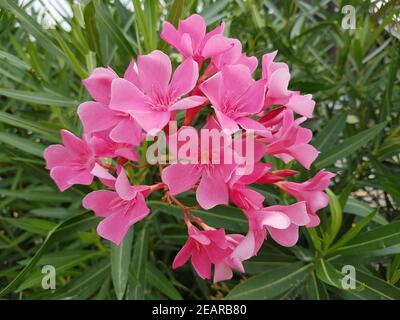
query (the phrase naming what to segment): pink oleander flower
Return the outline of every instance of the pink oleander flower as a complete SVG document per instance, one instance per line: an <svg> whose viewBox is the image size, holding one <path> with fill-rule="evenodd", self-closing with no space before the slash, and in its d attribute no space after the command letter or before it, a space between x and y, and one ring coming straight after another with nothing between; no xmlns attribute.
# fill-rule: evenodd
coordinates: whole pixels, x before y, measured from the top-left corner
<svg viewBox="0 0 400 320"><path fill-rule="evenodd" d="M300 201L305 201L307 207L307 211L310 218L310 222L305 226L310 227L314 227L319 225L320 221L319 217L316 214L317 211L327 206L329 202L329 198L323 191L328 188L331 180L335 175L335 174L328 171L322 169L312 178L302 183L293 182L287 181L283 181L276 183L282 190L293 196Z"/></svg>
<svg viewBox="0 0 400 320"><path fill-rule="evenodd" d="M252 78L251 73L248 68L242 65L236 65L234 66L227 66L199 86L202 91L208 98L215 112L218 121L222 129L228 133L233 133L239 130L239 126L246 130L250 129L259 132L264 132L266 128L250 117L260 112L263 106L265 91L265 80L260 80L256 81Z"/></svg>
<svg viewBox="0 0 400 320"><path fill-rule="evenodd" d="M162 181L167 185L171 195L176 195L194 188L199 181L196 191L196 199L200 206L205 209L209 209L220 204L228 204L229 198L228 181L238 164L234 160L233 151L230 146L219 145L212 143L204 145L200 143L199 149L192 158L179 158L176 163L171 164L162 170ZM231 148L232 157L229 163L224 163L224 152ZM183 126L181 130L186 129Z"/></svg>
<svg viewBox="0 0 400 320"><path fill-rule="evenodd" d="M283 105L288 108L297 113L308 118L311 118L315 104L310 94L302 96L298 91L292 91L288 90L288 86L290 79L289 69L287 64L273 61L278 51L275 51L264 55L262 59L262 78L267 80L267 88L264 108L267 108L273 105Z"/></svg>
<svg viewBox="0 0 400 320"><path fill-rule="evenodd" d="M201 231L192 225L188 226L188 239L176 256L173 262L173 269L178 268L186 263L190 258L193 267L199 276L203 279L211 279L211 268L214 264L214 282L230 279L232 276L232 268L244 273L242 262L250 257L248 250L240 245L244 237L241 235L226 235L224 229L210 229Z"/></svg>
<svg viewBox="0 0 400 320"><path fill-rule="evenodd" d="M274 241L283 246L288 247L294 246L297 242L299 237L299 226L305 226L310 222L310 218L307 213L306 204L304 201L289 205L276 205L265 207L261 209L252 211L247 214L250 221L250 232L253 233L254 239L254 255L258 252L267 236L267 232L271 236Z"/></svg>
<svg viewBox="0 0 400 320"><path fill-rule="evenodd" d="M312 131L299 125L306 118L299 118L295 120L292 110L280 108L280 113L275 114L275 118L279 118L279 124L272 127L269 127L270 131L262 140L268 143L265 150L266 154L273 155L281 159L286 163L287 163L294 159L301 163L305 168L309 169L314 160L318 157L319 151L308 143L312 140ZM263 118L260 119L260 123L267 127L276 119L271 120L268 114L266 115L265 123Z"/></svg>
<svg viewBox="0 0 400 320"><path fill-rule="evenodd" d="M185 59L190 57L201 65L205 59L212 57L231 48L231 43L223 36L224 28L224 23L223 23L210 32L206 33L206 25L204 20L199 14L194 14L183 20L180 20L177 29L170 23L166 21L163 25L163 29L160 35L161 38L179 51Z"/></svg>
<svg viewBox="0 0 400 320"><path fill-rule="evenodd" d="M201 96L191 96L184 98L180 98L192 90L196 84L198 77L198 67L194 60L190 58L186 59L175 71L170 82L172 68L169 57L161 51L155 50L152 53L138 57L138 69L137 74L133 70L131 76L136 81L117 78L112 81L110 108L131 115L145 131L154 135L164 128L170 119L172 111L192 108L201 105L206 101L206 98Z"/></svg>
<svg viewBox="0 0 400 320"><path fill-rule="evenodd" d="M57 185L60 190L64 191L75 184L90 185L93 180L93 176L91 172L96 162L93 150L86 140L79 138L67 130L61 130L61 134L63 145L58 144L47 147L44 152L44 157L46 161L46 169L50 170L50 175Z"/></svg>
<svg viewBox="0 0 400 320"><path fill-rule="evenodd" d="M119 246L131 226L144 218L149 214L150 210L146 205L145 198L143 193L150 188L146 186L131 186L124 170L121 170L115 183L115 191L107 190L100 190L91 192L83 199L82 204L84 208L94 211L97 216L104 218L97 227L97 231L100 236L113 242Z"/></svg>

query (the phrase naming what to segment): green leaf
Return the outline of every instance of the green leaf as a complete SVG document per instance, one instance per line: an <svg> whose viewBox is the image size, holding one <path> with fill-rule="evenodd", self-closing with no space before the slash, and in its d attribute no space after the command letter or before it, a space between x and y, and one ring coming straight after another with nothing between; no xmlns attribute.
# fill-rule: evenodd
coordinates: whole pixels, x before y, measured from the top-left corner
<svg viewBox="0 0 400 320"><path fill-rule="evenodd" d="M368 232L361 234L336 251L337 254L346 255L358 255L381 249L400 244L400 221L396 221L386 225L378 227Z"/></svg>
<svg viewBox="0 0 400 320"><path fill-rule="evenodd" d="M37 122L26 119L21 118L11 114L1 111L0 112L0 122L1 122L20 128L27 130L30 130L37 133L42 135L48 138L52 141L59 141L58 135L59 135L58 131L52 129L47 127L48 126L41 125Z"/></svg>
<svg viewBox="0 0 400 320"><path fill-rule="evenodd" d="M135 53L131 45L125 36L123 32L119 26L114 22L108 10L105 6L102 1L96 1L96 16L99 22L104 26L107 33L110 38L117 46L127 57L131 57L135 55Z"/></svg>
<svg viewBox="0 0 400 320"><path fill-rule="evenodd" d="M62 288L57 288L55 294L49 298L54 299L77 299L81 300L86 299L92 295L102 285L103 281L109 274L110 267L110 263L108 259L104 259L99 262L95 262L94 265L89 268L83 272L77 277L72 280L69 284Z"/></svg>
<svg viewBox="0 0 400 320"><path fill-rule="evenodd" d="M127 284L128 278L129 269L131 258L133 235L133 228L131 227L119 247L110 242L111 250L111 274L115 292L118 299L121 300L124 296Z"/></svg>
<svg viewBox="0 0 400 320"><path fill-rule="evenodd" d="M153 287L161 292L166 296L171 299L176 300L181 300L183 299L179 292L171 283L171 281L160 271L151 263L149 261L146 268L146 279L149 284Z"/></svg>
<svg viewBox="0 0 400 320"><path fill-rule="evenodd" d="M342 132L345 126L346 122L346 114L342 113L339 113L332 118L327 124L316 136L313 144L322 154L326 152L332 148L335 144L337 140Z"/></svg>
<svg viewBox="0 0 400 320"><path fill-rule="evenodd" d="M0 95L25 102L34 104L64 107L76 107L79 103L66 97L61 96L57 94L54 94L46 92L35 92L19 90L11 89L0 88Z"/></svg>
<svg viewBox="0 0 400 320"><path fill-rule="evenodd" d="M42 30L44 30L32 17L28 15L22 7L20 7L17 1L1 1L0 6L12 12L19 21L23 27L30 35L34 36L37 41L47 50L52 52L53 54L62 56L62 51L51 41L49 36Z"/></svg>
<svg viewBox="0 0 400 320"><path fill-rule="evenodd" d="M0 50L0 60L5 63L5 64L14 66L15 67L24 71L28 70L31 68L26 63L15 56L7 52Z"/></svg>
<svg viewBox="0 0 400 320"><path fill-rule="evenodd" d="M12 290L19 285L26 275L30 273L39 260L42 255L56 242L60 240L66 234L70 234L70 232L78 227L82 222L82 218L86 216L84 215L72 218L59 223L50 231L44 241L40 247L36 252L29 262L18 274L13 280L0 291L0 297ZM88 225L84 225L85 227Z"/></svg>
<svg viewBox="0 0 400 320"><path fill-rule="evenodd" d="M234 300L263 299L271 299L286 291L295 287L301 284L309 274L312 268L312 264L303 265L302 263L293 263L288 266L277 269L271 271L267 271L263 273L248 279L233 288L226 297L226 299L231 300L236 299Z"/></svg>
<svg viewBox="0 0 400 320"><path fill-rule="evenodd" d="M349 213L356 215L360 217L366 217L371 212L371 208L366 204L354 198L350 197L349 198L344 209L344 212ZM385 225L389 223L388 222L383 216L378 213L376 213L372 220L373 221L381 225Z"/></svg>
<svg viewBox="0 0 400 320"><path fill-rule="evenodd" d="M371 140L379 134L386 125L386 121L373 127L363 131L345 140L341 143L337 145L329 151L321 155L314 164L317 169L320 169L329 166L333 164L338 160L346 157L355 153L359 149L367 144Z"/></svg>
<svg viewBox="0 0 400 320"><path fill-rule="evenodd" d="M42 158L43 156L44 146L38 143L36 143L30 140L19 137L15 135L6 133L4 132L0 132L0 141L20 150Z"/></svg>
<svg viewBox="0 0 400 320"><path fill-rule="evenodd" d="M10 218L0 217L0 221L3 221L20 229L37 234L46 235L57 225L55 222L50 221L42 219L32 218Z"/></svg>
<svg viewBox="0 0 400 320"><path fill-rule="evenodd" d="M335 194L329 189L327 189L326 192L327 193L329 197L330 219L330 224L329 229L326 233L323 240L326 247L327 249L330 245L334 240L340 230L342 223L343 216L342 209L340 205L339 201Z"/></svg>
<svg viewBox="0 0 400 320"><path fill-rule="evenodd" d="M131 272L133 279L132 283L130 283L129 288L128 295L128 299L139 300L144 300L145 278L142 276L146 274L148 254L148 238L146 225L140 232L137 238L135 243L132 261Z"/></svg>
<svg viewBox="0 0 400 320"><path fill-rule="evenodd" d="M331 253L343 246L350 241L360 233L370 222L375 216L376 215L378 211L375 209L369 214L368 215L352 225L351 229L346 232L329 250L328 253Z"/></svg>
<svg viewBox="0 0 400 320"><path fill-rule="evenodd" d="M315 263L315 268L317 277L322 281L328 285L342 289L342 280L344 276L343 274L342 274L338 271L328 262L323 259L317 259Z"/></svg>

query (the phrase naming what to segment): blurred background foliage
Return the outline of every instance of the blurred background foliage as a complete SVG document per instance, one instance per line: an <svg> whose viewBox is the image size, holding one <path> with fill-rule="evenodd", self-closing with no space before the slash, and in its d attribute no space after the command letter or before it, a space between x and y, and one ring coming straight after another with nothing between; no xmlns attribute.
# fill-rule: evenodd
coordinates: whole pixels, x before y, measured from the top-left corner
<svg viewBox="0 0 400 320"><path fill-rule="evenodd" d="M66 1L24 1L2 0L0 6L0 296L7 299L219 299L226 297L236 299L400 299L400 224L399 217L400 195L400 129L399 124L400 84L400 6L398 1L325 1L231 0L205 1L200 0ZM186 236L180 210L161 201L159 195L149 200L152 212L149 218L135 226L119 249L99 238L94 230L99 220L81 207L81 199L91 188L78 186L63 193L58 191L44 168L42 153L45 146L59 141L59 130L64 127L78 135L82 130L75 112L79 103L90 99L80 82L97 66L111 66L121 75L131 59L158 48L167 50L177 63L180 57L159 38L162 20L174 22L196 12L203 16L210 27L222 21L226 22L226 35L240 39L247 54L260 57L267 52L278 50L278 60L288 63L292 73L291 89L313 94L316 104L315 117L305 124L314 132L313 144L322 151L309 174L302 169L297 181L303 181L324 167L338 174L330 190L331 205L320 213L323 222L320 227L303 231L298 245L292 248L279 247L269 239L259 255L246 263L247 273L217 285L197 278L189 264L173 272L171 262ZM247 232L246 222L237 208L218 207L209 211L197 210L196 214L215 227L225 227L228 232ZM55 265L57 272L57 290L43 290L41 267L48 264ZM346 30L341 27L343 5L354 5L356 17L356 30ZM342 290L343 265L356 267L356 289ZM293 200L268 187L255 186L267 196L266 204L289 203ZM276 169L285 167L282 163L274 162ZM145 179L158 178L149 172ZM188 195L181 200L190 202L192 196Z"/></svg>

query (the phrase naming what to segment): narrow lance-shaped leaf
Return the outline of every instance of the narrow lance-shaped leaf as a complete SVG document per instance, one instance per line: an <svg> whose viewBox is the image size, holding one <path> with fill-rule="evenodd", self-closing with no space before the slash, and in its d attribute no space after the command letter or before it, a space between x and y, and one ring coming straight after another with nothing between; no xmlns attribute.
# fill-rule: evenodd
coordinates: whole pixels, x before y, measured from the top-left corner
<svg viewBox="0 0 400 320"><path fill-rule="evenodd" d="M133 229L132 226L126 235L120 246L116 246L116 245L112 243L110 244L111 248L111 273L115 292L118 299L121 300L124 296L127 284L128 278L129 269L131 258L133 235Z"/></svg>

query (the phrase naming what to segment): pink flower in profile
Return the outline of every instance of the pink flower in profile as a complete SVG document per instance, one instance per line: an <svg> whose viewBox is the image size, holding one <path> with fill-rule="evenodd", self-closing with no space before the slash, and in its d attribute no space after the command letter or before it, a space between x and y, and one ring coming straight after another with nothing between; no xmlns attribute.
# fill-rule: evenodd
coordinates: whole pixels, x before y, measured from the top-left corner
<svg viewBox="0 0 400 320"><path fill-rule="evenodd" d="M201 231L192 225L188 226L188 239L176 256L172 264L173 269L178 268L186 263L190 259L193 266L198 275L203 279L211 279L211 268L213 264L216 265L216 270L217 274L216 279L218 281L227 276L229 277L229 271L226 270L226 260L232 251L232 247L225 233L224 229L212 229Z"/></svg>
<svg viewBox="0 0 400 320"><path fill-rule="evenodd" d="M131 226L144 218L149 214L150 210L146 205L144 193L149 189L147 186L131 186L124 170L121 170L115 183L115 191L105 190L100 190L91 192L83 199L82 204L84 208L94 211L97 216L104 218L99 224L97 228L97 233L102 237L113 242L119 246Z"/></svg>
<svg viewBox="0 0 400 320"><path fill-rule="evenodd" d="M262 59L262 78L267 80L267 88L265 102L265 109L273 105L283 105L295 112L308 118L311 118L315 104L311 95L302 95L297 91L292 91L288 90L288 86L290 79L289 69L287 64L273 61L278 51L275 51L271 53L265 54Z"/></svg>
<svg viewBox="0 0 400 320"><path fill-rule="evenodd" d="M199 14L194 14L183 20L180 20L177 29L170 23L166 21L163 25L163 29L160 37L165 41L177 49L181 53L184 58L192 58L201 65L204 60L230 48L231 44L226 39L223 35L224 29L224 25L223 23L210 32L206 33L206 25L204 20Z"/></svg>
<svg viewBox="0 0 400 320"><path fill-rule="evenodd" d="M61 130L61 135L64 145L57 144L48 146L44 152L44 157L46 161L46 168L50 171L50 175L57 185L60 190L64 191L75 184L90 185L93 180L93 176L91 172L96 162L91 146L84 140L77 137L67 130Z"/></svg>
<svg viewBox="0 0 400 320"><path fill-rule="evenodd" d="M283 246L288 247L294 246L297 242L299 237L299 226L305 226L310 222L310 218L307 213L306 203L304 201L289 205L275 205L256 210L249 214L250 224L250 229L254 236L255 244L255 248L254 253L257 253L264 241L268 232L271 237L278 243Z"/></svg>
<svg viewBox="0 0 400 320"><path fill-rule="evenodd" d="M310 218L310 222L305 226L310 227L318 226L320 222L319 218L316 214L317 211L327 206L329 202L329 198L323 191L328 188L331 180L335 175L335 174L328 171L322 169L312 178L302 183L293 182L287 181L283 181L276 183L282 190L298 199L300 201L305 201L307 209L308 214Z"/></svg>
<svg viewBox="0 0 400 320"><path fill-rule="evenodd" d="M242 65L235 65L233 66L227 66L199 86L201 90L209 99L215 112L217 119L221 127L225 132L230 133L236 132L240 126L245 129L251 129L257 132L264 132L266 127L249 117L260 112L263 106L265 93L265 80L260 80L256 81L252 78L251 73L248 68Z"/></svg>
<svg viewBox="0 0 400 320"><path fill-rule="evenodd" d="M180 98L187 94L195 87L198 77L198 65L192 58L188 58L180 65L176 69L170 82L172 69L169 57L161 51L155 50L152 53L138 57L138 72L133 68L129 69L130 75L130 80L122 79L113 79L111 87L111 95L110 108L131 115L145 131L154 135L164 128L170 119L172 111L191 108L204 104L207 98L200 96L191 96L184 98Z"/></svg>
<svg viewBox="0 0 400 320"><path fill-rule="evenodd" d="M291 160L295 159L306 168L309 169L314 160L318 157L319 151L310 144L309 143L312 138L312 131L306 128L302 128L299 124L304 118L295 119L292 111L288 109L281 108L279 113L275 116L280 119L279 124L271 128L270 135L266 135L262 140L268 143L265 150L266 154L273 155L280 158L286 163L290 162ZM267 127L269 122L271 124L271 119L264 121L262 117L259 122Z"/></svg>

